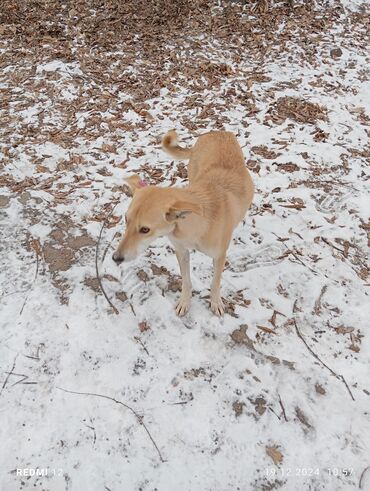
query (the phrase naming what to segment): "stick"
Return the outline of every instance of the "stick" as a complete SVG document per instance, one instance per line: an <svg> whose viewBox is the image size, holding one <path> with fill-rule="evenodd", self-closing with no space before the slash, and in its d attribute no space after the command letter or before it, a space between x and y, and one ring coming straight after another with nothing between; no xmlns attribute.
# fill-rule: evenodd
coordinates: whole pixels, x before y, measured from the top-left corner
<svg viewBox="0 0 370 491"><path fill-rule="evenodd" d="M156 443L148 429L143 420L143 416L140 416L133 408L122 402L112 397L101 394L96 393L84 392L80 392L68 390L60 387L55 387L63 392L80 395L84 395L98 397L110 400L116 403L121 405L133 413L136 418L138 423L143 427L151 441L157 452L162 463L167 462L167 461L163 459L162 455Z"/></svg>
<svg viewBox="0 0 370 491"><path fill-rule="evenodd" d="M321 240L325 243L338 251L343 255L344 255L344 254L343 250L333 244L328 240L325 238L321 236Z"/></svg>
<svg viewBox="0 0 370 491"><path fill-rule="evenodd" d="M281 407L284 418L287 423L288 421L285 410L284 406L281 399L280 394L278 394L279 399L279 403Z"/></svg>
<svg viewBox="0 0 370 491"><path fill-rule="evenodd" d="M118 203L119 202L117 202L111 211L107 216L104 221L99 234L98 240L96 245L95 266L96 270L96 274L99 286L104 296L109 304L112 308L115 314L119 314L118 310L111 301L108 296L103 287L99 272L98 264L99 250L99 246L101 239L103 231L110 217L113 213Z"/></svg>
<svg viewBox="0 0 370 491"><path fill-rule="evenodd" d="M149 355L149 351L148 350L141 340L138 336L134 336L134 340L139 343L147 354L148 355Z"/></svg>
<svg viewBox="0 0 370 491"><path fill-rule="evenodd" d="M323 296L326 292L328 287L326 286L328 285L324 285L321 290L320 294L317 300L316 300L313 312L314 313L318 316L321 312L321 301Z"/></svg>
<svg viewBox="0 0 370 491"><path fill-rule="evenodd" d="M0 397L3 391L6 386L10 376L13 372L15 368L17 358L19 354L18 352L14 359L12 367L10 371L10 372L7 373L7 377L6 377L1 389L0 393Z"/></svg>
<svg viewBox="0 0 370 491"><path fill-rule="evenodd" d="M318 272L313 269L299 258L295 252L286 245L284 241L281 241L286 249L290 252L297 261L303 266L307 268L316 275L318 275ZM278 239L282 239L276 233L272 232Z"/></svg>
<svg viewBox="0 0 370 491"><path fill-rule="evenodd" d="M295 318L293 318L294 323L297 335L302 341L311 354L333 375L339 380L344 383L353 401L355 401L355 399L346 381L343 376L344 375L339 375L335 372L319 358L319 357L306 342L299 329Z"/></svg>
<svg viewBox="0 0 370 491"><path fill-rule="evenodd" d="M280 421L281 417L280 416L276 414L274 410L270 407L268 408Z"/></svg>
<svg viewBox="0 0 370 491"><path fill-rule="evenodd" d="M366 472L370 467L370 465L366 467L361 474L359 482L359 488L362 489L362 481L364 476Z"/></svg>

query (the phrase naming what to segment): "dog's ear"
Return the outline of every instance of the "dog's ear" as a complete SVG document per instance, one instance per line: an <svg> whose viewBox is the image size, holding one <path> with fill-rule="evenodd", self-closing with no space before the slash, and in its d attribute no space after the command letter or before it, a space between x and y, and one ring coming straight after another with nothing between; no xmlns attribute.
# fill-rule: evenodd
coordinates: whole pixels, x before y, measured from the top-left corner
<svg viewBox="0 0 370 491"><path fill-rule="evenodd" d="M197 204L191 202L183 201L179 200L172 204L169 208L166 213L166 217L167 221L173 221L177 219L184 218L191 213L195 213L201 215L202 211L201 207Z"/></svg>
<svg viewBox="0 0 370 491"><path fill-rule="evenodd" d="M142 188L148 186L148 183L140 178L138 175L134 174L134 175L124 179L130 188L131 192L134 194L137 190Z"/></svg>

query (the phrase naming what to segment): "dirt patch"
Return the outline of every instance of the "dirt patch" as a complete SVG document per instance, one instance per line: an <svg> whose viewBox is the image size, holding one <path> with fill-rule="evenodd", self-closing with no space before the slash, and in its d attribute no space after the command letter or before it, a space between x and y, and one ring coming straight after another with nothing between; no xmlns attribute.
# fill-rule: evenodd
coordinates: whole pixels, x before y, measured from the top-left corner
<svg viewBox="0 0 370 491"><path fill-rule="evenodd" d="M43 248L43 253L45 261L48 265L51 272L63 271L67 271L75 262L75 254L73 250L66 247L61 246L57 246L47 241Z"/></svg>
<svg viewBox="0 0 370 491"><path fill-rule="evenodd" d="M5 208L9 205L10 197L2 195L0 197L0 208Z"/></svg>
<svg viewBox="0 0 370 491"><path fill-rule="evenodd" d="M247 346L249 348L255 350L254 345L252 339L250 339L246 333L248 326L245 324L241 325L239 329L233 331L231 335L232 340L237 344L243 344Z"/></svg>
<svg viewBox="0 0 370 491"><path fill-rule="evenodd" d="M257 397L252 403L255 407L256 412L261 416L264 414L267 408L266 407L266 400L262 397Z"/></svg>
<svg viewBox="0 0 370 491"><path fill-rule="evenodd" d="M70 286L65 279L60 277L57 272L53 272L52 275L51 283L58 291L59 295L60 303L64 305L68 305L69 300L69 296L68 292L70 291Z"/></svg>
<svg viewBox="0 0 370 491"><path fill-rule="evenodd" d="M122 291L123 292L117 292L115 293L116 299L117 297L120 301L125 302L128 298L126 293Z"/></svg>
<svg viewBox="0 0 370 491"><path fill-rule="evenodd" d="M56 227L50 232L49 236L50 240L45 243L43 247L43 254L45 261L48 265L51 272L62 271L66 271L77 261L76 254L82 247L91 247L95 245L95 241L88 235L85 229L79 229L80 235L75 236L71 235L72 230L76 230L76 227L70 218L65 218L56 223Z"/></svg>
<svg viewBox="0 0 370 491"><path fill-rule="evenodd" d="M95 292L99 292L101 291L99 282L97 277L91 276L87 277L85 277L84 282L85 285L89 288ZM114 295L123 302L127 299L127 295L123 292L118 292ZM105 274L102 278L105 280L109 281L118 282L118 280L112 276L108 274Z"/></svg>
<svg viewBox="0 0 370 491"><path fill-rule="evenodd" d="M239 417L243 412L243 408L244 410L245 403L239 401L235 401L232 405L232 408L234 412L236 417Z"/></svg>
<svg viewBox="0 0 370 491"><path fill-rule="evenodd" d="M100 291L100 287L98 279L95 277L86 277L84 280L84 284L91 289L96 292L98 292Z"/></svg>
<svg viewBox="0 0 370 491"><path fill-rule="evenodd" d="M79 236L73 237L69 237L66 241L67 245L73 249L78 250L84 247L88 247L96 245L95 244L95 240L94 240L89 236L85 233L84 234Z"/></svg>

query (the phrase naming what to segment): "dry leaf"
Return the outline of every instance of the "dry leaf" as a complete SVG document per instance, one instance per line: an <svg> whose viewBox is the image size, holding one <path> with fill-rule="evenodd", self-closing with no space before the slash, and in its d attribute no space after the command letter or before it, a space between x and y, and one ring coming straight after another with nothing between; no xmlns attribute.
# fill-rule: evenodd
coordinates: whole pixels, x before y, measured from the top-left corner
<svg viewBox="0 0 370 491"><path fill-rule="evenodd" d="M268 456L272 459L275 465L276 465L280 464L283 460L283 454L278 450L278 446L274 445L275 446L266 446L266 452Z"/></svg>
<svg viewBox="0 0 370 491"><path fill-rule="evenodd" d="M267 327L261 325L257 325L256 327L261 330L267 333L271 333L276 335L277 333L273 330Z"/></svg>
<svg viewBox="0 0 370 491"><path fill-rule="evenodd" d="M339 326L333 329L339 334L346 334L350 333L354 331L354 328L352 327Z"/></svg>
<svg viewBox="0 0 370 491"><path fill-rule="evenodd" d="M147 322L148 321L143 321L139 323L139 329L141 333L142 331L142 333L150 329L150 327Z"/></svg>

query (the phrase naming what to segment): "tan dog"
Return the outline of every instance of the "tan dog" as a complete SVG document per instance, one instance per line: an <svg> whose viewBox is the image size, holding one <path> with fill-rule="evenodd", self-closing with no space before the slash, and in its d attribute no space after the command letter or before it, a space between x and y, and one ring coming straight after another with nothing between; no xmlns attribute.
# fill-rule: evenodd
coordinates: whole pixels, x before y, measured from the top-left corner
<svg viewBox="0 0 370 491"><path fill-rule="evenodd" d="M189 249L196 249L213 258L214 274L211 289L211 310L218 315L223 315L224 309L220 293L220 284L222 272L225 264L226 254L234 229L244 217L251 203L254 192L253 182L245 166L242 151L234 135L228 132L211 132L200 136L193 148L183 148L178 145L176 131L170 131L163 137L162 144L165 150L174 157L182 159L189 159L188 169L189 185L183 188L162 188L154 186L146 186L136 174L126 180L134 194L126 216L127 229L112 258L118 264L135 258L157 237L168 236L175 249L182 277L182 292L176 307L177 315L183 315L188 311L192 294L190 272Z"/></svg>

